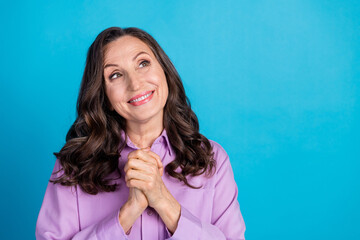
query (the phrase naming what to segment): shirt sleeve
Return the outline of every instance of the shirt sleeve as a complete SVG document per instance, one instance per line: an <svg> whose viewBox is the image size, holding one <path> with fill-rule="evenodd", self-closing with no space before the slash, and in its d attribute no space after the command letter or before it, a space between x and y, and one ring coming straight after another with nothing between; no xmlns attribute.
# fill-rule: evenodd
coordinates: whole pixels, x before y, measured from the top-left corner
<svg viewBox="0 0 360 240"><path fill-rule="evenodd" d="M238 195L238 189L234 177L233 171L227 154L223 148L217 143L213 142L214 146L217 150L214 156L217 161L217 168L215 176L215 190L213 202L212 216L211 223L203 222L189 211L185 207L181 206L181 213L177 228L172 236L167 230L168 239L175 240L191 239L198 240L243 240L245 239L244 235L246 227L241 213L239 203L237 199Z"/></svg>
<svg viewBox="0 0 360 240"><path fill-rule="evenodd" d="M41 209L40 210L36 226L36 239L41 240L63 240L67 239L86 240L117 239L122 240L128 239L118 219L118 215L120 210L113 213L106 217L98 223L82 228L81 227L78 208L78 191L77 187L69 187L49 182L45 194ZM57 172L61 167L59 162L57 159L53 173ZM58 177L60 173L55 174L51 176Z"/></svg>

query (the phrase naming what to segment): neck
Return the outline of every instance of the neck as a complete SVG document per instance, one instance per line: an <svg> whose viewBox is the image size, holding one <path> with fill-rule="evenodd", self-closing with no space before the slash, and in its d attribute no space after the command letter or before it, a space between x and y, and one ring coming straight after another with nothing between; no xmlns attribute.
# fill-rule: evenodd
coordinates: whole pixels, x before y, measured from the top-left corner
<svg viewBox="0 0 360 240"><path fill-rule="evenodd" d="M127 122L126 129L126 133L130 139L137 147L142 148L151 147L156 138L160 136L164 128L163 123L162 121L157 121L153 122L143 123L141 124L137 123Z"/></svg>

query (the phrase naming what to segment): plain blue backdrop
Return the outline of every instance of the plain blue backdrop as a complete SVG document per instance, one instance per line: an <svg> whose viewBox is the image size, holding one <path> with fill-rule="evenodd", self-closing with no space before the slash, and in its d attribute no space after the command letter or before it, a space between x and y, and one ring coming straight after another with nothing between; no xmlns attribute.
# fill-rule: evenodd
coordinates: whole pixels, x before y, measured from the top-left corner
<svg viewBox="0 0 360 240"><path fill-rule="evenodd" d="M0 122L1 141L0 145L2 194L0 200L0 239L34 239L36 219L55 160L53 153L62 147L68 129L75 118L75 106L88 48L99 32L110 26L128 27L133 26L144 29L155 37L173 62L181 76L193 108L199 119L202 133L221 144L229 154L239 189L239 202L247 228L246 237L253 240L274 239L360 239L360 126L360 1L315 1L311 0L247 1L56 1L39 1L2 1L0 13L1 30L0 47L0 90L1 117Z"/></svg>

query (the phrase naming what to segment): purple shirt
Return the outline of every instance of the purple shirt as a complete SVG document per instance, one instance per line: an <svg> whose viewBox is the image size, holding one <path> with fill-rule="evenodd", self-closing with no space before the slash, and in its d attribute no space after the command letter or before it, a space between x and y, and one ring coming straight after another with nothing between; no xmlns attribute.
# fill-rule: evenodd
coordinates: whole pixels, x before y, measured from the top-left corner
<svg viewBox="0 0 360 240"><path fill-rule="evenodd" d="M119 188L114 192L101 192L96 195L91 195L82 191L80 187L66 187L59 184L48 183L42 206L38 218L36 228L36 239L72 239L101 240L105 239L158 240L166 239L191 240L201 240L244 239L245 225L237 198L238 192L228 155L218 143L210 140L214 153L214 157L217 163L216 168L216 173L210 178L204 176L188 177L189 183L195 186L203 186L199 189L193 189L164 173L162 178L165 185L181 206L181 212L176 231L171 235L155 210L148 207L134 223L128 236L120 225L118 217L120 208L128 199L129 189L126 185L124 179L125 174L123 170L128 154L138 148L128 138L127 143L119 159L119 166L121 173L121 178L112 181L119 184ZM161 156L163 167L175 159L175 153L170 144L165 129L162 133L154 142L150 150ZM62 167L57 159L54 169L54 173ZM110 177L114 179L119 175L115 173ZM59 176L60 172L51 178Z"/></svg>

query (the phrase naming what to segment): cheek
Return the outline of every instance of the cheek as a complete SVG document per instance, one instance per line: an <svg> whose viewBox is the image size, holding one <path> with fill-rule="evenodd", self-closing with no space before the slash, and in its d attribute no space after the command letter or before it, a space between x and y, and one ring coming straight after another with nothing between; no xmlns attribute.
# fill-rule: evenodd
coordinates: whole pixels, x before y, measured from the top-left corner
<svg viewBox="0 0 360 240"><path fill-rule="evenodd" d="M106 89L106 93L109 100L112 105L113 105L121 101L121 96L123 96L123 92L122 92L121 88L119 88L112 86L108 86Z"/></svg>
<svg viewBox="0 0 360 240"><path fill-rule="evenodd" d="M161 93L161 97L165 99L166 101L168 94L168 88L165 73L164 73L161 68L161 72L160 70L157 75L159 77L155 78L157 79L156 85L158 86Z"/></svg>
<svg viewBox="0 0 360 240"><path fill-rule="evenodd" d="M166 101L168 97L168 87L166 79L165 75L161 83L162 93L163 97L165 100Z"/></svg>
<svg viewBox="0 0 360 240"><path fill-rule="evenodd" d="M106 94L111 104L112 102L113 104L113 89L112 91L111 87L106 87Z"/></svg>
<svg viewBox="0 0 360 240"><path fill-rule="evenodd" d="M169 91L168 93L168 88L166 80L165 79L165 83L163 85L163 99L166 103L168 97Z"/></svg>

